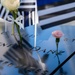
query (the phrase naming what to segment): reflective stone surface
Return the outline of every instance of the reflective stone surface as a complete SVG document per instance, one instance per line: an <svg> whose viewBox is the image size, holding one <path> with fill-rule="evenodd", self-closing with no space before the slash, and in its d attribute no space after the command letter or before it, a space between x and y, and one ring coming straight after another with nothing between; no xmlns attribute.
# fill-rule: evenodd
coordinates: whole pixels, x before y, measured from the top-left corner
<svg viewBox="0 0 75 75"><path fill-rule="evenodd" d="M75 28L74 24L73 26L67 25L69 26L64 25L62 26L58 26L52 27L48 29L44 30L40 30L40 34L38 31L39 35L37 37L37 48L35 49L30 49L32 50L31 55L31 57L35 59L35 60L39 62L39 59L36 51L38 51L39 54L43 63L41 63L42 66L44 62L45 66L46 64L47 70L44 71L44 73L42 73L42 75L48 75L52 73L55 68L57 68L58 64L58 61L56 55L51 52L51 51L55 51L56 50L56 46L55 39L52 35L51 33L56 30L61 30L64 34L64 36L60 39L59 48L58 50L61 51L61 50L66 52L62 53L63 54L59 56L60 62L61 63L73 52L75 51L74 48L74 32ZM20 65L16 66L11 62L8 60L3 56L8 50L7 48L11 49L10 48L13 46L6 47L6 42L5 42L2 40L4 36L0 36L0 75L38 75L36 74L41 72L39 71L42 69L37 69L36 71L34 67L26 67L26 65L22 65L20 68ZM70 60L66 62L67 63L63 65L60 69L60 71L59 70L53 75L60 75L60 73L61 71L61 75L75 75L75 71L74 73L75 67L74 63L75 61L75 56L73 56ZM33 41L34 43L32 36L28 36L32 34L33 35L33 27L32 27L25 29L29 31L27 31L28 33L29 34L25 37L28 42L33 46L34 46ZM29 57L24 57L22 53L23 58L21 62L21 60L17 63L22 62L24 63ZM31 59L28 61L32 61ZM4 35L2 34L0 34L0 35ZM29 32L31 32L32 30L32 33ZM37 74L39 75L41 75L39 74ZM31 31L30 29L31 28ZM26 32L25 33L26 35ZM19 56L20 58L20 55ZM33 62L32 63L33 65Z"/></svg>

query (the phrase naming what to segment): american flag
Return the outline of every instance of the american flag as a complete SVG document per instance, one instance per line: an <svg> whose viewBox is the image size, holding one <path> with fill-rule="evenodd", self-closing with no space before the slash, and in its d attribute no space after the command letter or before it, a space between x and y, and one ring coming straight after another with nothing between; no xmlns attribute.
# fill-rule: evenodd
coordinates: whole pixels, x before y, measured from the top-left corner
<svg viewBox="0 0 75 75"><path fill-rule="evenodd" d="M20 3L20 5L18 15L23 15L24 17L24 23L25 27L32 25L35 25L33 24L38 23L38 19L37 6L37 1L35 0L21 0ZM0 18L1 18L6 20L9 13L9 11L4 8L6 7L3 7L0 3ZM36 16L36 21L35 19Z"/></svg>
<svg viewBox="0 0 75 75"><path fill-rule="evenodd" d="M35 25L34 28L35 26L34 31L35 29L34 33L35 37L34 38L34 47L36 47L36 41L37 29L38 19L37 6L37 0L21 0L20 4L19 11L25 11L23 12L28 11L28 15L29 19L28 17L29 24L27 24L27 25ZM25 22L26 20L24 17L24 22L25 23L27 23L28 22ZM25 25L26 28L26 25L26 24L23 25Z"/></svg>
<svg viewBox="0 0 75 75"><path fill-rule="evenodd" d="M37 29L38 19L37 6L37 1L35 0L21 0L20 3L20 5L18 15L23 15L24 17L24 19L22 23L24 24L24 27L26 27L30 25L35 25L35 33L34 31L35 37L35 42L36 40L36 33ZM29 16L27 18L29 24L26 25L25 23L27 23L26 18L25 16ZM5 31L7 31L7 27L6 29L7 26L5 24L6 28L5 26ZM26 13L27 10L28 15L24 14ZM2 16L3 12L1 13L1 17L4 17ZM7 17L7 16L8 15L4 16ZM3 11L2 9L1 12L2 11ZM4 9L5 9L5 8L4 7Z"/></svg>
<svg viewBox="0 0 75 75"><path fill-rule="evenodd" d="M28 52L31 53L32 52L32 48L33 48L30 43L29 43L23 38L22 37L23 41L22 45L24 50L21 49L23 48L21 48L16 44L15 43L12 47L11 46L7 52L6 50L6 52L3 56L6 58L12 63L16 66L19 66L24 64L18 63L21 61L19 61L21 57L21 59L24 58L25 60L26 55L24 55L24 52Z"/></svg>
<svg viewBox="0 0 75 75"><path fill-rule="evenodd" d="M40 25L42 29L46 29L50 27L59 25L64 24L71 21L75 20L75 2L71 2L71 3L64 4L56 6L51 6L53 7L46 6L49 7L38 11L39 21L39 27Z"/></svg>
<svg viewBox="0 0 75 75"><path fill-rule="evenodd" d="M0 18L4 19L5 21L7 17L9 13L9 12L10 11L6 10L6 8L0 4Z"/></svg>
<svg viewBox="0 0 75 75"><path fill-rule="evenodd" d="M22 14L24 17L24 23L25 27L30 26L28 25L33 25L38 24L38 19L37 6L37 1L35 0L21 0L19 10L19 14ZM35 19L36 17L36 21Z"/></svg>

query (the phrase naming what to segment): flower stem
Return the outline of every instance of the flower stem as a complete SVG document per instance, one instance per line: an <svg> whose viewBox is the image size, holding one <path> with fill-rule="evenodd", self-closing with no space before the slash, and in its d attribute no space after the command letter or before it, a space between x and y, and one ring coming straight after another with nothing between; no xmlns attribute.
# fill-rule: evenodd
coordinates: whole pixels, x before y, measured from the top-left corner
<svg viewBox="0 0 75 75"><path fill-rule="evenodd" d="M58 55L57 54L58 64L59 66L60 64L60 60Z"/></svg>
<svg viewBox="0 0 75 75"><path fill-rule="evenodd" d="M12 34L17 42L18 44L18 41L14 33L14 29L15 25L13 23L12 28Z"/></svg>
<svg viewBox="0 0 75 75"><path fill-rule="evenodd" d="M56 38L56 45L57 49L56 54L58 61L58 67L60 65L60 61L58 53L58 47L60 40L60 38ZM63 69L62 66L59 70L60 75L63 74Z"/></svg>
<svg viewBox="0 0 75 75"><path fill-rule="evenodd" d="M20 46L22 43L22 36L21 35L19 26L16 24L17 31L19 35L20 41Z"/></svg>
<svg viewBox="0 0 75 75"><path fill-rule="evenodd" d="M12 30L13 34L15 38L15 39L20 46L22 45L22 36L21 35L19 25L18 27L17 23L14 22L14 24ZM19 35L20 41L19 43L14 33L14 29L16 24L16 28ZM15 20L17 17L17 11L11 11L12 14Z"/></svg>
<svg viewBox="0 0 75 75"><path fill-rule="evenodd" d="M60 39L61 38L56 38L56 49L57 47L56 51L57 49L56 54L58 61L58 66L60 64L60 60L58 54L58 47Z"/></svg>

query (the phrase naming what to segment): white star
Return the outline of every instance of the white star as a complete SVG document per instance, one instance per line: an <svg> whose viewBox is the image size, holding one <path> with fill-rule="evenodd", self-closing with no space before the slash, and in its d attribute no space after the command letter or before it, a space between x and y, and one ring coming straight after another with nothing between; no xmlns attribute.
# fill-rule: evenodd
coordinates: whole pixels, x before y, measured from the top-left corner
<svg viewBox="0 0 75 75"><path fill-rule="evenodd" d="M15 22L19 25L20 29L24 29L24 17L22 16L18 16L20 17L16 18Z"/></svg>

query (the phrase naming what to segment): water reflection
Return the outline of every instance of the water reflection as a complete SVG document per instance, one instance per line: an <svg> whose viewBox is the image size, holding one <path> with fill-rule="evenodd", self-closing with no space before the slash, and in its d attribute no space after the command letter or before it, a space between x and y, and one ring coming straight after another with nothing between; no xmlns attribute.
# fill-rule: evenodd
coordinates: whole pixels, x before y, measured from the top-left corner
<svg viewBox="0 0 75 75"><path fill-rule="evenodd" d="M41 75L46 75L48 71L46 67L45 62L46 62L49 55L47 54L45 54L42 58L41 60L41 58L39 54L40 53L38 53L41 48L42 47L36 47L34 51L34 49L33 50L29 49L31 48L27 49L24 47L22 48L16 44L15 44L4 54L4 58L5 57L11 62L14 64L15 68L16 68L20 69L18 70L22 72L20 73L23 73L25 75L29 75L30 72L34 73L32 74ZM31 51L33 51L33 52L36 51L37 55L39 60L34 59L32 56L32 52ZM7 61L3 63L5 64L9 63L7 62ZM11 63L10 65L12 65Z"/></svg>

